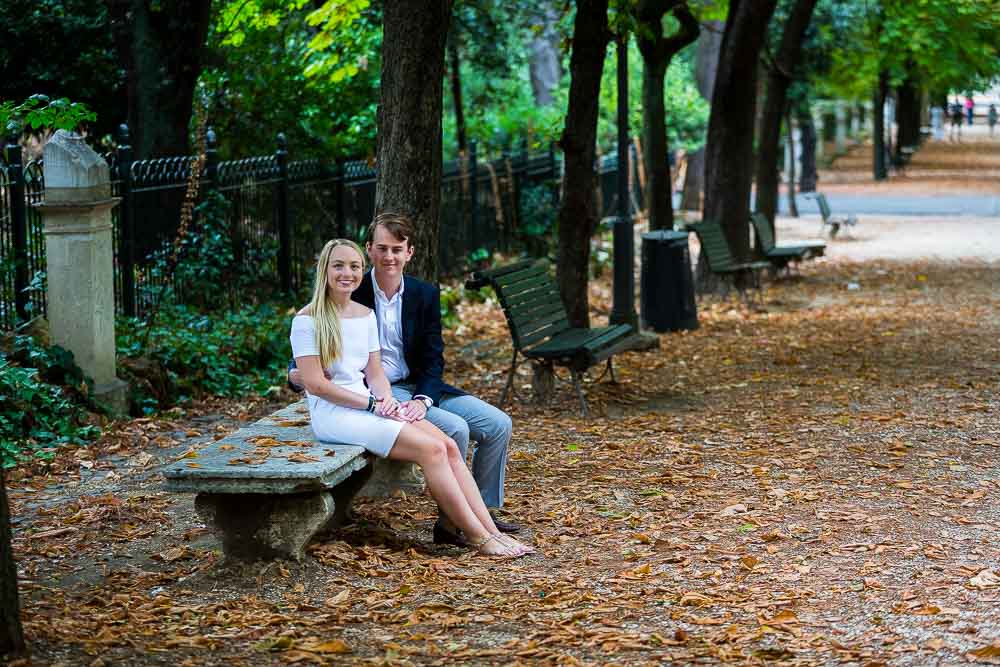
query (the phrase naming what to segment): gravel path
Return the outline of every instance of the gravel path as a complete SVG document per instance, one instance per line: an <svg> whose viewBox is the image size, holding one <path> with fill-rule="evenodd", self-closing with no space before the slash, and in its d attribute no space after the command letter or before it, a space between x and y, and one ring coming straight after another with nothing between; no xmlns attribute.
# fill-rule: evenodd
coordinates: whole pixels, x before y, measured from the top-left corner
<svg viewBox="0 0 1000 667"><path fill-rule="evenodd" d="M954 262L978 261L991 263L1000 262L1000 217L918 217L881 215L877 216L859 216L859 223L853 228L842 232L836 239L828 241L827 257L859 261L879 259L904 261L923 260ZM821 225L819 215L806 215L799 218L779 218L777 222L777 237L780 244L791 244L796 239L815 238L820 235Z"/></svg>

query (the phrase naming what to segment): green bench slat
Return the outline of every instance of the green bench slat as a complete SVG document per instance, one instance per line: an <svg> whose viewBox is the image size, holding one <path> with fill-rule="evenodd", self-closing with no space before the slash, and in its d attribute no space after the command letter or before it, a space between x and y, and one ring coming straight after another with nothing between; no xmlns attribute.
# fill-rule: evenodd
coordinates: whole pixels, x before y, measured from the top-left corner
<svg viewBox="0 0 1000 667"><path fill-rule="evenodd" d="M569 324L565 319L542 328L518 336L517 346L520 350L525 351L534 345L567 330Z"/></svg>
<svg viewBox="0 0 1000 667"><path fill-rule="evenodd" d="M521 283L535 278L542 277L550 280L548 269L543 263L517 272L513 272L502 276L493 281L495 287L511 290L518 290L515 286Z"/></svg>
<svg viewBox="0 0 1000 667"><path fill-rule="evenodd" d="M545 307L522 312L512 312L508 313L508 320L512 322L519 330L526 333L543 325L556 323L567 319L565 311L561 303L557 304L549 304Z"/></svg>

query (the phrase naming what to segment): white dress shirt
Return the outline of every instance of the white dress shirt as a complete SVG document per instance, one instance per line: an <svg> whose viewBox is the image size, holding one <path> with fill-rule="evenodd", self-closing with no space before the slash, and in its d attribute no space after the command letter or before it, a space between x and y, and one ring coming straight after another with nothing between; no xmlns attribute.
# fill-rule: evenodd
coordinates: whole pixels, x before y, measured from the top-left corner
<svg viewBox="0 0 1000 667"><path fill-rule="evenodd" d="M395 383L409 376L409 369L405 361L402 334L402 298L405 282L401 280L399 288L391 299L387 297L372 275L379 334L379 338L382 350L381 357L387 379L391 383Z"/></svg>

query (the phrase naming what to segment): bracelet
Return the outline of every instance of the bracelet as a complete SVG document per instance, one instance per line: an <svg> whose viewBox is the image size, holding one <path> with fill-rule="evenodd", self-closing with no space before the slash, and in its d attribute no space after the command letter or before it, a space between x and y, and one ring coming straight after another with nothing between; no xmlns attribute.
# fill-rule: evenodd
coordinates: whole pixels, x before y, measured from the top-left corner
<svg viewBox="0 0 1000 667"><path fill-rule="evenodd" d="M373 395L369 394L368 400L368 404L365 410L370 413L375 413L375 405L376 401Z"/></svg>

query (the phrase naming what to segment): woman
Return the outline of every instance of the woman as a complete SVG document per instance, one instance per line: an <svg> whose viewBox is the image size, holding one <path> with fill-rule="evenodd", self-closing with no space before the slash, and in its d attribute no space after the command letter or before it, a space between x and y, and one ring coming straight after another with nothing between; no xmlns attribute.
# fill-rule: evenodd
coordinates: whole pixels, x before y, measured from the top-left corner
<svg viewBox="0 0 1000 667"><path fill-rule="evenodd" d="M325 245L319 257L312 301L293 318L291 334L292 351L306 390L312 427L319 440L361 445L377 456L416 463L423 470L429 490L449 519L465 533L469 544L485 555L516 557L531 553L534 549L498 532L455 442L427 420L409 421L403 417L382 368L376 318L373 311L351 300L351 294L361 282L364 266L362 250L350 240L335 239ZM324 377L324 368L331 379Z"/></svg>

